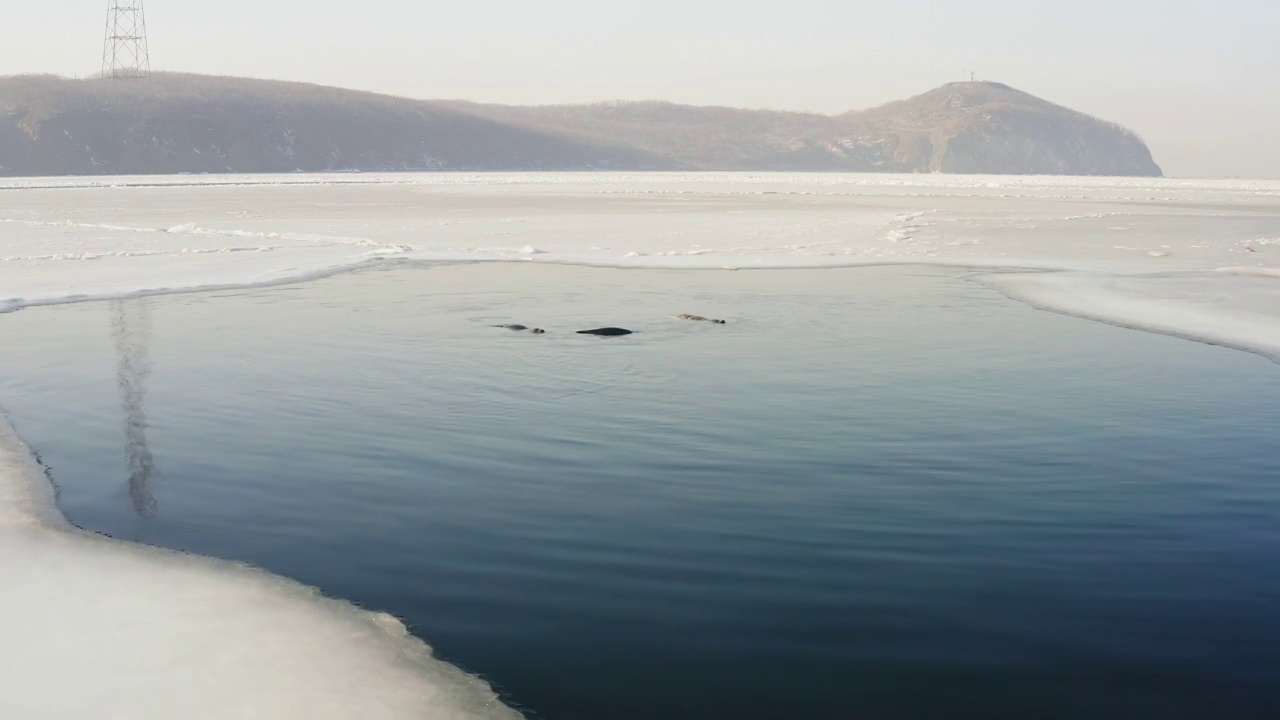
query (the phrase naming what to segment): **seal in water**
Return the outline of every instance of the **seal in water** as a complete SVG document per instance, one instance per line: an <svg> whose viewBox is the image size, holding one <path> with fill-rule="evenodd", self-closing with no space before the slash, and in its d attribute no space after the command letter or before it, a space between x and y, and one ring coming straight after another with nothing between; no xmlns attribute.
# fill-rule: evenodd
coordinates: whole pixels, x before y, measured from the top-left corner
<svg viewBox="0 0 1280 720"><path fill-rule="evenodd" d="M606 327L589 330L579 331L576 334L583 334L601 336L622 336L632 334L632 331L616 327Z"/></svg>
<svg viewBox="0 0 1280 720"><path fill-rule="evenodd" d="M527 331L536 334L544 334L545 330L538 328L531 328L524 325L516 324L508 324L504 325L496 325L495 327L516 331Z"/></svg>
<svg viewBox="0 0 1280 720"><path fill-rule="evenodd" d="M722 319L718 319L708 318L703 316L690 314L682 314L677 317L683 320L704 322L708 322L716 324L726 324L726 321Z"/></svg>

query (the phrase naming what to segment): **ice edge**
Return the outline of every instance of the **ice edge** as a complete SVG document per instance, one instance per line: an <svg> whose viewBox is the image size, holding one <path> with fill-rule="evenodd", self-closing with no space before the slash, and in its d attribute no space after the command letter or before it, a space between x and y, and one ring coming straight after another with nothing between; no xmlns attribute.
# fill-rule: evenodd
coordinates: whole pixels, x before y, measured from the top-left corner
<svg viewBox="0 0 1280 720"><path fill-rule="evenodd" d="M138 720L192 718L305 717L318 720L359 717L363 720L521 718L521 714L503 705L486 683L432 657L431 650L393 617L323 596L318 590L246 565L120 541L78 529L57 509L55 489L42 463L5 415L0 412L0 565L5 566L7 589L0 601L0 636L8 639L0 660L0 674L15 682L0 698L0 715L7 717L128 717Z"/></svg>

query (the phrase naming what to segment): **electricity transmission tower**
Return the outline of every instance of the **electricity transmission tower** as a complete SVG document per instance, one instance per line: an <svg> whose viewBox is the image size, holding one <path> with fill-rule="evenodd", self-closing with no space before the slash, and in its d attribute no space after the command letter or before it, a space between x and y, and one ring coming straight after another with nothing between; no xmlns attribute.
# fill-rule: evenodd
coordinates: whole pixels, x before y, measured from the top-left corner
<svg viewBox="0 0 1280 720"><path fill-rule="evenodd" d="M105 34L102 74L107 79L144 78L150 74L150 67L143 0L109 0Z"/></svg>

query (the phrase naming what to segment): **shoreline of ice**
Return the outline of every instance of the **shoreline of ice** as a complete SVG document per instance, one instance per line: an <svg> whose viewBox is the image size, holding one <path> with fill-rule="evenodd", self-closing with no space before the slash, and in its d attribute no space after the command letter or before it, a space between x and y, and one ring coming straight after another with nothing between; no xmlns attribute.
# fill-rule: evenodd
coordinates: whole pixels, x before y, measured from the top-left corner
<svg viewBox="0 0 1280 720"><path fill-rule="evenodd" d="M1151 276L1112 276L1064 271L1033 273L1005 273L977 275L974 280L1016 301L1044 310L1125 328L1253 353L1280 364L1280 272L1224 270ZM1164 297L1153 294L1147 285L1159 284Z"/></svg>
<svg viewBox="0 0 1280 720"><path fill-rule="evenodd" d="M797 269L919 264L987 270L1059 271L988 277L983 281L1033 306L1123 326L1234 347L1276 357L1275 328L1280 322L1268 276L1280 284L1280 181L768 173L413 173L373 174L0 179L0 314L36 306L143 296L262 287L319 279L384 263L532 262L632 269ZM1206 273L1221 275L1222 283L1193 280Z"/></svg>
<svg viewBox="0 0 1280 720"><path fill-rule="evenodd" d="M0 566L4 567L5 589L0 595L0 636L6 640L0 655L0 676L10 680L0 698L0 714L5 717L170 719L301 718L340 720L356 717L369 720L519 718L520 714L503 705L484 682L432 657L431 650L394 618L326 597L313 588L244 565L144 546L96 535L73 527L56 506L55 491L41 464L6 419L0 416Z"/></svg>

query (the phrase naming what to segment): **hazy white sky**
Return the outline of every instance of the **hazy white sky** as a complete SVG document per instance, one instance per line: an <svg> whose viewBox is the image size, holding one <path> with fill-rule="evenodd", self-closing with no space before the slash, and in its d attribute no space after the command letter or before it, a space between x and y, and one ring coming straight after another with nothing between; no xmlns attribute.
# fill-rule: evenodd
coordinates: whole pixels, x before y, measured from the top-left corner
<svg viewBox="0 0 1280 720"><path fill-rule="evenodd" d="M1161 165L1173 176L1280 176L1280 0L787 0L656 0L619 2L576 0L147 0L153 66L158 69L302 80L425 98L457 98L510 103L580 102L607 99L663 99L691 103L837 112L876 105L965 77L967 71L1132 127L1147 139ZM46 0L7 6L0 32L0 75L29 71L85 76L98 69L106 4L103 0Z"/></svg>

